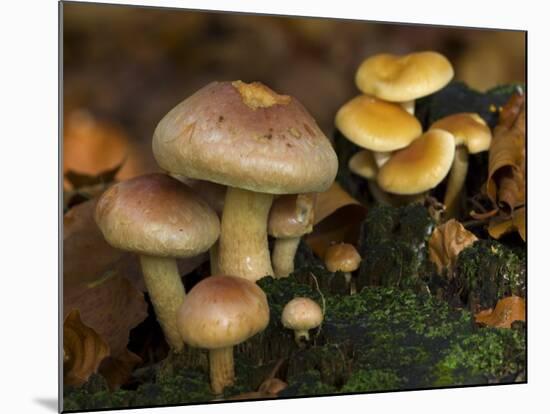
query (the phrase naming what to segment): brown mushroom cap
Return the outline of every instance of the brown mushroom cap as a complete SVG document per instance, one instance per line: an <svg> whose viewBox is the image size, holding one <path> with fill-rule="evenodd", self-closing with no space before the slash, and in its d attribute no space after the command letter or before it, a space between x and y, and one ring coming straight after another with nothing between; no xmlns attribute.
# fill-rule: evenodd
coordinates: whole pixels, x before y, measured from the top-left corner
<svg viewBox="0 0 550 414"><path fill-rule="evenodd" d="M330 246L325 253L325 257L324 260L328 270L332 272L340 271L343 272L354 272L359 266L361 261L361 257L354 246L348 243L339 243Z"/></svg>
<svg viewBox="0 0 550 414"><path fill-rule="evenodd" d="M455 144L453 135L446 131L432 128L416 140L408 147L395 153L385 165L380 168L377 178L378 185L385 191L397 194L417 194L433 188L443 180L449 171L453 162L455 151Z"/></svg>
<svg viewBox="0 0 550 414"><path fill-rule="evenodd" d="M224 348L236 345L265 329L269 321L269 307L265 293L255 283L243 278L228 276L210 276L198 283L188 294L185 301L178 311L178 327L183 340L191 346L210 350Z"/></svg>
<svg viewBox="0 0 550 414"><path fill-rule="evenodd" d="M319 305L311 299L304 297L298 297L293 299L285 305L282 313L281 320L284 327L294 330L309 330L317 327L323 322L323 313Z"/></svg>
<svg viewBox="0 0 550 414"><path fill-rule="evenodd" d="M372 152L369 150L361 150L353 155L348 162L348 168L354 173L364 178L371 179L375 178L378 171L378 167Z"/></svg>
<svg viewBox="0 0 550 414"><path fill-rule="evenodd" d="M403 109L400 105L388 102L366 95L361 95L354 98L341 107L337 113L335 121L337 127L345 137L360 147L380 152L392 151L406 147L423 132L420 122L412 115Z"/></svg>
<svg viewBox="0 0 550 414"><path fill-rule="evenodd" d="M451 64L443 55L430 51L424 51L401 56L389 54L379 54L368 58L363 61L356 72L356 84L362 92L392 102L401 102L414 100L432 93L442 88L452 79L454 72Z"/></svg>
<svg viewBox="0 0 550 414"><path fill-rule="evenodd" d="M330 186L336 176L338 161L330 142L304 107L291 96L279 95L259 82L248 84L237 82L214 82L201 89L171 110L159 123L153 136L153 151L158 164L168 172L257 192L276 194L291 194L324 191Z"/></svg>
<svg viewBox="0 0 550 414"><path fill-rule="evenodd" d="M471 154L489 150L492 136L491 131L484 120L476 113L457 113L445 117L435 122L431 125L430 129L441 129L449 132L454 136L456 145L465 145Z"/></svg>
<svg viewBox="0 0 550 414"><path fill-rule="evenodd" d="M289 195L283 195L276 199L273 204L270 211L268 223L268 233L272 236L278 238L282 238L299 237L312 231L313 227L315 198L316 194L310 192L309 194Z"/></svg>
<svg viewBox="0 0 550 414"><path fill-rule="evenodd" d="M217 239L220 231L219 219L216 214L202 199L198 197L187 187L175 179L163 174L156 173L138 177L118 183L107 190L99 199L95 213L95 219L105 238L112 246L141 254L162 257L192 257L208 250Z"/></svg>

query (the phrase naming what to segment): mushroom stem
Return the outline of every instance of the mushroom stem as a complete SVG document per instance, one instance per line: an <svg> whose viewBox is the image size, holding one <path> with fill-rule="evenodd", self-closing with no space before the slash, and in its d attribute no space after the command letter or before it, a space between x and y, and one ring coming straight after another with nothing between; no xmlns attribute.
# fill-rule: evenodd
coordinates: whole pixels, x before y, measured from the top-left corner
<svg viewBox="0 0 550 414"><path fill-rule="evenodd" d="M400 103L401 107L410 114L413 115L414 115L415 111L415 100L411 100L409 101L405 101Z"/></svg>
<svg viewBox="0 0 550 414"><path fill-rule="evenodd" d="M309 331L305 329L304 330L296 329L298 330L294 330L295 338L296 343L299 345L301 344L301 340L304 339L306 341L310 340L309 339Z"/></svg>
<svg viewBox="0 0 550 414"><path fill-rule="evenodd" d="M294 258L300 242L300 237L291 237L289 238L277 238L275 242L272 258L274 274L275 278L284 278L294 271Z"/></svg>
<svg viewBox="0 0 550 414"><path fill-rule="evenodd" d="M453 162L448 180L444 201L446 208L446 217L452 217L456 216L458 205L459 197L465 181L468 169L468 149L464 146L460 146L456 148Z"/></svg>
<svg viewBox="0 0 550 414"><path fill-rule="evenodd" d="M376 164L378 168L380 168L391 158L392 152L386 151L373 151L373 156Z"/></svg>
<svg viewBox="0 0 550 414"><path fill-rule="evenodd" d="M158 257L141 255L140 260L145 283L156 314L157 319L163 330L166 340L173 351L177 353L183 351L184 343L178 331L176 321L177 310L184 301L185 291L178 270L175 258Z"/></svg>
<svg viewBox="0 0 550 414"><path fill-rule="evenodd" d="M233 348L232 346L228 347L215 349L209 351L210 376L212 392L217 395L222 393L224 388L233 385L234 381L234 371Z"/></svg>
<svg viewBox="0 0 550 414"><path fill-rule="evenodd" d="M273 198L272 194L267 194L230 187L227 190L221 222L221 233L219 241L219 258L218 265L221 273L238 276L254 282L267 275L273 275L268 246L267 231L267 221Z"/></svg>
<svg viewBox="0 0 550 414"><path fill-rule="evenodd" d="M209 251L210 267L210 275L215 275L220 274L218 261L219 259L219 243L217 240L211 247Z"/></svg>
<svg viewBox="0 0 550 414"><path fill-rule="evenodd" d="M376 182L376 181L372 180L368 180L368 188L370 193L376 201L382 205L392 205L393 203L393 199L392 201L389 195L389 194L380 189L380 188Z"/></svg>
<svg viewBox="0 0 550 414"><path fill-rule="evenodd" d="M351 292L351 288L352 276L350 272L344 272L343 271L346 284L347 289Z"/></svg>

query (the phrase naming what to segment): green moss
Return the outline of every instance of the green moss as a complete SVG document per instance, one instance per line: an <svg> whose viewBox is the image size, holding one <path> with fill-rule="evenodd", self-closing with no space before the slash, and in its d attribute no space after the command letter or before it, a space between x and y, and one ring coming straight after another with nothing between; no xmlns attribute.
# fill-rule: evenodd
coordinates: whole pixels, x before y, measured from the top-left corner
<svg viewBox="0 0 550 414"><path fill-rule="evenodd" d="M490 240L480 240L461 252L458 258L453 283L451 287L465 304L475 311L494 307L499 298L512 295L525 296L525 286L526 270L525 249L512 249L496 241Z"/></svg>
<svg viewBox="0 0 550 414"><path fill-rule="evenodd" d="M376 391L399 390L403 382L403 379L399 377L396 373L390 370L378 369L369 370L363 369L357 369L350 377L346 384L341 388L341 392L345 393L350 392L363 392Z"/></svg>
<svg viewBox="0 0 550 414"><path fill-rule="evenodd" d="M504 105L508 100L512 94L516 92L518 87L525 87L519 84L511 84L499 86L491 89L483 93L470 88L465 84L461 82L452 82L439 91L425 98L418 100L416 105L415 114L423 124L425 130L435 121L448 115L461 112L474 112L479 114L488 124L493 129L498 121L499 111L491 108L497 108Z"/></svg>
<svg viewBox="0 0 550 414"><path fill-rule="evenodd" d="M281 397L296 396L318 396L330 394L333 394L338 390L334 387L329 385L322 381L320 372L315 370L309 370L292 377L288 382L288 387L279 394Z"/></svg>
<svg viewBox="0 0 550 414"><path fill-rule="evenodd" d="M473 335L463 338L446 351L444 356L436 366L434 371L436 375L434 381L434 386L446 386L468 384L475 382L479 383L512 382L525 370L526 345L524 332L519 330L485 328Z"/></svg>
<svg viewBox="0 0 550 414"><path fill-rule="evenodd" d="M422 388L438 386L514 381L525 369L525 334L521 326L512 330L481 329L474 324L471 313L451 308L448 304L429 295L399 288L365 287L356 296L327 294L325 319L320 330L311 333L312 341L303 349L294 344L293 333L281 326L280 317L283 306L295 296L306 296L320 302L319 292L291 277L283 279L264 278L258 282L267 294L271 310L271 322L266 330L235 348L236 384L224 391L224 398L256 390L281 358L285 363L278 373L289 385L280 396L321 395L339 393ZM159 375L153 380L142 384L135 390L122 390L110 393L104 380L99 376L93 376L88 384L79 388L66 388L65 403L68 410L204 402L214 398L210 391L207 370L191 363L180 371Z"/></svg>
<svg viewBox="0 0 550 414"><path fill-rule="evenodd" d="M360 289L365 286L379 286L409 288L419 290L423 290L429 266L427 258L427 241L434 227L434 222L425 207L419 204L414 204L397 208L388 206L376 206L369 210L367 217L361 226L358 250L363 259L360 268L358 278L358 288Z"/></svg>

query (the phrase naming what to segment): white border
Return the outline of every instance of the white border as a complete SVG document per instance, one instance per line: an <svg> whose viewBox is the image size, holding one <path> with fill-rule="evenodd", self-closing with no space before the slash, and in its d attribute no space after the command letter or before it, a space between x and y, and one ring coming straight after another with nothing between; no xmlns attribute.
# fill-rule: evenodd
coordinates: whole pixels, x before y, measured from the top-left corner
<svg viewBox="0 0 550 414"><path fill-rule="evenodd" d="M55 0L17 1L3 3L1 31L2 47L2 95L2 211L2 256L4 265L0 277L4 283L0 292L2 397L0 401L1 412L53 412L52 403L57 395L57 47L57 4ZM125 1L111 2L178 7L378 20L519 29L529 30L528 62L529 116L529 384L525 385L361 395L356 396L196 406L156 409L160 413L186 412L191 413L255 413L260 410L266 413L317 411L393 412L399 410L424 413L539 412L548 407L547 388L549 374L548 311L545 307L549 297L548 240L548 176L547 171L550 135L548 128L548 76L550 72L547 53L548 26L543 2L462 1L458 2L420 1L365 2L342 0L332 2L262 1L182 1ZM125 413L145 413L149 410L130 410Z"/></svg>

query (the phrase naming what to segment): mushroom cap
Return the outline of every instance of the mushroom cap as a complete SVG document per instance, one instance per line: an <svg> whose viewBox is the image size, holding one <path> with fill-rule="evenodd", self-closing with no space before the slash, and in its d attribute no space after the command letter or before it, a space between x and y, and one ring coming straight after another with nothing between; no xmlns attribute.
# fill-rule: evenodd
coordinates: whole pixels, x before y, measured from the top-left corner
<svg viewBox="0 0 550 414"><path fill-rule="evenodd" d="M300 237L311 232L313 228L314 214L314 208L316 193L308 193L310 194L286 195L280 196L274 201L270 211L268 222L268 233L272 236L278 238L283 238Z"/></svg>
<svg viewBox="0 0 550 414"><path fill-rule="evenodd" d="M422 134L422 127L417 118L410 114L398 104L383 101L374 97L366 95L359 95L342 106L337 113L335 120L336 126L345 137L360 147L380 152L392 151L406 147L415 139Z"/></svg>
<svg viewBox="0 0 550 414"><path fill-rule="evenodd" d="M378 185L385 191L397 194L417 194L433 188L443 180L451 168L455 151L455 144L453 135L446 131L435 129L430 129L408 147L395 153L385 165L380 168L377 178Z"/></svg>
<svg viewBox="0 0 550 414"><path fill-rule="evenodd" d="M147 255L162 257L175 257L182 258L195 256L208 250L219 237L220 225L217 215L202 199L194 194L187 186L164 174L156 173L138 177L118 183L109 188L99 199L95 211L95 220L105 238L111 245L120 249Z"/></svg>
<svg viewBox="0 0 550 414"><path fill-rule="evenodd" d="M477 153L488 150L490 146L492 136L491 131L484 120L476 113L457 113L445 117L435 122L431 125L430 129L441 129L449 132L454 136L456 145L465 145L469 153Z"/></svg>
<svg viewBox="0 0 550 414"><path fill-rule="evenodd" d="M286 304L283 310L281 320L284 327L294 330L307 330L315 328L319 326L323 320L323 314L319 305L314 301L305 297L296 297Z"/></svg>
<svg viewBox="0 0 550 414"><path fill-rule="evenodd" d="M452 66L445 56L433 51L422 51L401 56L389 54L378 54L363 60L356 73L356 85L363 92L391 102L400 102L414 100L432 93L444 87L452 78L454 74Z"/></svg>
<svg viewBox="0 0 550 414"><path fill-rule="evenodd" d="M243 278L222 275L208 277L194 286L177 312L177 326L184 342L194 347L212 350L236 345L265 329L269 321L269 307L265 293L255 283Z"/></svg>
<svg viewBox="0 0 550 414"><path fill-rule="evenodd" d="M340 271L343 272L354 272L359 266L361 261L361 257L354 246L348 243L338 243L331 246L326 250L324 260L328 270L332 272Z"/></svg>
<svg viewBox="0 0 550 414"><path fill-rule="evenodd" d="M353 155L348 162L348 168L354 173L364 178L368 179L372 179L376 177L378 171L378 167L372 152L368 150L361 150Z"/></svg>
<svg viewBox="0 0 550 414"><path fill-rule="evenodd" d="M258 82L247 84L237 80L236 82L213 82L198 91L171 110L158 124L153 136L153 153L159 165L171 173L253 191L275 194L291 194L324 191L332 184L337 172L338 160L330 142L307 111L295 98L285 95L279 95L266 86Z"/></svg>

